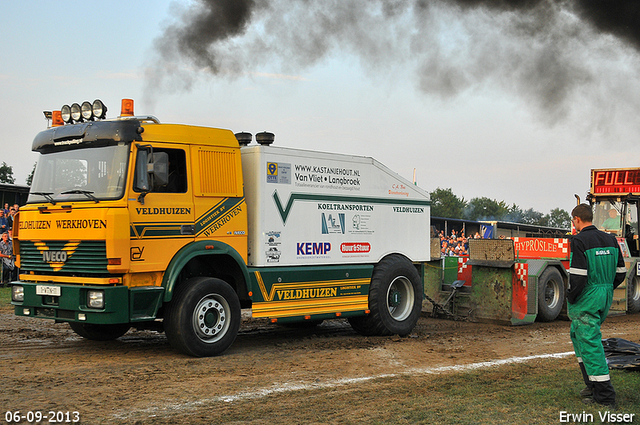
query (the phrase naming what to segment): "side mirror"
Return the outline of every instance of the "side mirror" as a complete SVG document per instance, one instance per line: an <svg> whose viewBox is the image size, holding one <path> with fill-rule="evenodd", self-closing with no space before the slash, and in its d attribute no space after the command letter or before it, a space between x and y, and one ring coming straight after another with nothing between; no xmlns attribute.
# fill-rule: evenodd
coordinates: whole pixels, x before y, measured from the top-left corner
<svg viewBox="0 0 640 425"><path fill-rule="evenodd" d="M148 162L150 151L146 148L138 148L136 160L134 190L141 192L149 192L150 188L148 170Z"/></svg>

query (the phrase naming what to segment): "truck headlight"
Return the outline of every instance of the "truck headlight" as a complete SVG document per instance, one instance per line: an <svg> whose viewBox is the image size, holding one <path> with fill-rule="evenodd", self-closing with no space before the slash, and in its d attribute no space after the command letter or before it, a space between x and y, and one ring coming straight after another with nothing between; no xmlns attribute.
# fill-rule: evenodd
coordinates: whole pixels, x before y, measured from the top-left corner
<svg viewBox="0 0 640 425"><path fill-rule="evenodd" d="M100 290L89 290L87 294L87 307L92 308L100 309L104 308L104 291Z"/></svg>
<svg viewBox="0 0 640 425"><path fill-rule="evenodd" d="M24 287L21 285L13 285L11 290L12 294L12 301L17 302L23 302L24 300Z"/></svg>

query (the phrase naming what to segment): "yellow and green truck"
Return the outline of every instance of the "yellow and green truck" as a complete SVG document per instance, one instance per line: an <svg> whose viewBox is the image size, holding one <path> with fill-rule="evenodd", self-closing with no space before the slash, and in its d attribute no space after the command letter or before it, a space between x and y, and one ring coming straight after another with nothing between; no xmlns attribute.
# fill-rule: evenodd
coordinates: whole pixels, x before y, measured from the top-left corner
<svg viewBox="0 0 640 425"><path fill-rule="evenodd" d="M424 265L430 259L429 194L371 158L272 146L273 133L257 133L255 145L251 134L213 128L162 123L153 116L135 116L132 100L124 99L120 117L105 120L105 108L101 101L65 106L52 114L52 126L36 135L31 149L40 154L27 204L22 208L14 225L14 249L20 271L19 280L12 283L12 301L17 315L67 322L80 336L98 341L119 338L132 327L163 329L174 348L193 356L219 355L234 342L241 322L241 309L251 309L253 317L270 318L272 322L317 323L325 319L347 318L355 330L366 335L410 334L420 315L422 305Z"/></svg>

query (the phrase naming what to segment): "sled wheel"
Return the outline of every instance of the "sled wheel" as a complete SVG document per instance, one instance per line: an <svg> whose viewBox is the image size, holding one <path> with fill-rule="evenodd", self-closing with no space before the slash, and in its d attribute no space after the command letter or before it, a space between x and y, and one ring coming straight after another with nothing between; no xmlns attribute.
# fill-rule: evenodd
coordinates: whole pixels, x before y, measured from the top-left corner
<svg viewBox="0 0 640 425"><path fill-rule="evenodd" d="M367 316L353 317L348 320L355 331L364 335L388 335L397 334L403 336L409 334L419 319L422 303L422 287L420 277L416 269L408 259L397 255L392 255L385 258L375 266L373 273L369 290L369 304L370 312Z"/></svg>
<svg viewBox="0 0 640 425"><path fill-rule="evenodd" d="M177 287L172 300L168 305L164 320L165 333L172 346L186 354L197 357L205 357L218 355L224 352L233 342L236 338L241 321L241 310L239 300L235 291L230 285L220 279L204 277L196 277L186 281Z"/></svg>
<svg viewBox="0 0 640 425"><path fill-rule="evenodd" d="M561 312L565 297L565 293L564 282L558 270L554 268L547 268L542 274L539 279L538 286L538 308L537 321L548 322L555 320Z"/></svg>
<svg viewBox="0 0 640 425"><path fill-rule="evenodd" d="M78 335L89 340L100 341L107 341L116 339L124 335L130 328L130 324L95 324L75 322L69 322L71 329Z"/></svg>

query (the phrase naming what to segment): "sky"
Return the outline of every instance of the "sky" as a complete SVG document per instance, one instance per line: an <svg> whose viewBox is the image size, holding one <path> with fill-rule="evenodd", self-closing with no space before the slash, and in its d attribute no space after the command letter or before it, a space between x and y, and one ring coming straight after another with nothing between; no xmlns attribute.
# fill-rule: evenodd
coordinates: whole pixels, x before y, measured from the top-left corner
<svg viewBox="0 0 640 425"><path fill-rule="evenodd" d="M458 0L305 2L252 0L232 2L235 8L246 2L252 9L231 12L245 13L244 20L226 22L202 3L155 0L92 2L65 7L55 1L0 1L0 160L13 167L16 184L24 184L39 156L30 150L34 136L48 126L42 111L100 98L108 107L108 118L119 115L121 98L134 98L136 114L156 116L162 122L192 124L252 132L270 131L276 134L276 145L373 157L410 181L415 176L422 189L449 188L465 200L483 196L545 213L556 207L570 211L576 203L574 195L586 196L592 168L639 167L640 49L616 32L603 31L570 6L551 6L544 0L531 0L536 5L520 10L502 10L487 6L491 1Z"/></svg>

